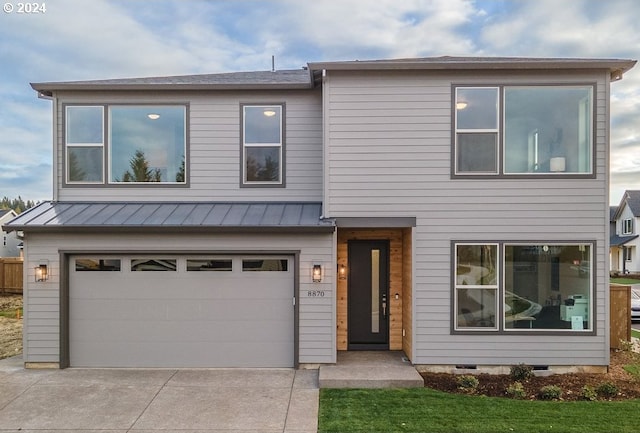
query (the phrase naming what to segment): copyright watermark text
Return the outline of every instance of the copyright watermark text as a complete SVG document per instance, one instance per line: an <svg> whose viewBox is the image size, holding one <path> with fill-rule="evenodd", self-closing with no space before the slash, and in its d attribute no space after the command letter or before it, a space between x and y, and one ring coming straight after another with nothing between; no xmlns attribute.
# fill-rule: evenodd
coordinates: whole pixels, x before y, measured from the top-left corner
<svg viewBox="0 0 640 433"><path fill-rule="evenodd" d="M33 2L29 3L23 3L19 2L15 3L9 2L3 3L3 11L7 14L15 13L18 14L43 14L47 12L46 3Z"/></svg>

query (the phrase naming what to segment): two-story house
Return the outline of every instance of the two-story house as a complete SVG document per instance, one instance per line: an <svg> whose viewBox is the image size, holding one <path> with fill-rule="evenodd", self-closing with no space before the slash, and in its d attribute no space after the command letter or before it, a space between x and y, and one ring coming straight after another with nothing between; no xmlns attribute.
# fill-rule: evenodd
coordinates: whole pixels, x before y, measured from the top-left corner
<svg viewBox="0 0 640 433"><path fill-rule="evenodd" d="M620 203L613 213L611 220L611 234L610 238L611 256L611 271L625 274L632 273L640 273L640 258L638 254L640 243L638 228L640 221L640 190L626 190Z"/></svg>
<svg viewBox="0 0 640 433"><path fill-rule="evenodd" d="M522 363L560 369L569 366L605 367L609 360L608 307L608 171L610 84L635 65L635 61L610 59L469 58L441 57L392 60L311 63L301 70L31 84L40 97L53 101L54 197L7 224L8 230L24 230L26 263L24 360L27 365L123 367L276 367L336 363L338 350L402 350L413 363L428 368L461 365L489 366Z"/></svg>
<svg viewBox="0 0 640 433"><path fill-rule="evenodd" d="M22 242L17 232L7 232L0 230L0 239L2 243L0 245L0 257L20 257L21 253L21 246ZM3 224L7 223L16 217L17 213L11 209L0 209L0 229Z"/></svg>

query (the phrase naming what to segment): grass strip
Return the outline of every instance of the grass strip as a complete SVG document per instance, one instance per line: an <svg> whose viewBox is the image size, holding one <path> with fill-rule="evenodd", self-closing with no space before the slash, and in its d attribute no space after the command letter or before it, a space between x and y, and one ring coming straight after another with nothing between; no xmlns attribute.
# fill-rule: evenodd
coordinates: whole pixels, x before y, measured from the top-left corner
<svg viewBox="0 0 640 433"><path fill-rule="evenodd" d="M610 283L625 285L640 284L640 280L636 279L626 278L612 278L611 280L610 278Z"/></svg>
<svg viewBox="0 0 640 433"><path fill-rule="evenodd" d="M320 389L319 433L360 433L364 432L373 433L417 432L480 433L510 432L519 433L590 433L611 432L622 433L638 431L638 421L632 414L637 413L640 404L638 400L611 402L562 402L528 401L444 393L426 388L405 389Z"/></svg>

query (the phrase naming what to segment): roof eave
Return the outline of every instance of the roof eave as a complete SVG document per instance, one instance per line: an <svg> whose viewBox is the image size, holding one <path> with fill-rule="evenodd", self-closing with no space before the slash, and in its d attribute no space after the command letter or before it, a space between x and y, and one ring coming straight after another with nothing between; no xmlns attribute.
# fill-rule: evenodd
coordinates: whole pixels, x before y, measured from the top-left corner
<svg viewBox="0 0 640 433"><path fill-rule="evenodd" d="M200 90L218 90L222 91L239 90L306 90L314 88L313 83L299 83L243 84L151 84L147 83L133 84L128 84L66 83L44 82L46 83L30 83L31 87L40 94L49 97L53 96L53 92L60 91L142 91L152 90L154 91L161 90L165 91Z"/></svg>
<svg viewBox="0 0 640 433"><path fill-rule="evenodd" d="M4 226L3 229L8 232L15 231L23 231L29 233L140 233L249 233L331 233L335 231L335 225L328 225L306 226L218 226L214 225L192 226L120 226L98 225L32 226L27 225L13 226Z"/></svg>
<svg viewBox="0 0 640 433"><path fill-rule="evenodd" d="M349 71L358 70L484 70L579 70L606 70L621 75L632 68L636 64L636 60L616 59L519 59L494 59L488 58L481 60L470 60L466 59L422 61L417 60L360 61L326 62L309 63L308 66L310 71L331 70Z"/></svg>

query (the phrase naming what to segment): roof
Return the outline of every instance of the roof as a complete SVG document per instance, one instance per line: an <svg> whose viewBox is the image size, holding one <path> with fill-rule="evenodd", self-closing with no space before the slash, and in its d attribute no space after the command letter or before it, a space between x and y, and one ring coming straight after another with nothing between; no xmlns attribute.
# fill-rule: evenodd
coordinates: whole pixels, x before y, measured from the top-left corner
<svg viewBox="0 0 640 433"><path fill-rule="evenodd" d="M632 240L636 239L639 235L624 236L620 236L620 235L615 234L610 236L610 246L621 246Z"/></svg>
<svg viewBox="0 0 640 433"><path fill-rule="evenodd" d="M42 94L51 96L53 91L60 90L137 90L152 89L157 90L166 89L174 90L178 89L195 90L232 90L307 89L313 86L309 71L304 69L296 70L262 71L175 76L131 78L79 81L31 83L31 87Z"/></svg>
<svg viewBox="0 0 640 433"><path fill-rule="evenodd" d="M4 227L5 231L46 232L73 231L74 232L121 231L181 231L307 231L330 232L336 230L333 220L323 220L321 216L322 208L321 203L297 202L173 202L151 203L113 202L44 202L20 215Z"/></svg>
<svg viewBox="0 0 640 433"><path fill-rule="evenodd" d="M17 215L16 212L11 209L0 209L0 221L4 219L9 219Z"/></svg>
<svg viewBox="0 0 640 433"><path fill-rule="evenodd" d="M612 221L620 217L620 214L624 208L625 204L629 207L634 217L640 217L640 190L626 190L623 196L619 205L616 209L616 211L612 218Z"/></svg>
<svg viewBox="0 0 640 433"><path fill-rule="evenodd" d="M51 97L54 91L65 90L229 90L309 89L313 88L323 70L407 70L411 69L432 70L572 70L608 70L615 81L635 65L636 60L620 59L555 58L499 57L458 57L444 56L439 57L353 61L319 62L308 63L307 67L294 70L240 72L194 75L78 81L32 83L31 87L43 95Z"/></svg>

